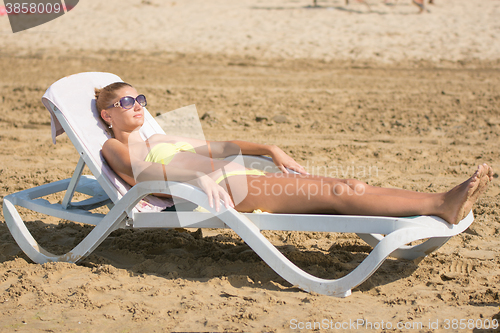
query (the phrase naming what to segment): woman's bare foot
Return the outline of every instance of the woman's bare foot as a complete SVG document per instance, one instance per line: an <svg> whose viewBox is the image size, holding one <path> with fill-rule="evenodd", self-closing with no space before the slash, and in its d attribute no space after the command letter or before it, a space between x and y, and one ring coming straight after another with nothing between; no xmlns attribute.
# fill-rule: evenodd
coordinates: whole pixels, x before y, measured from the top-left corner
<svg viewBox="0 0 500 333"><path fill-rule="evenodd" d="M477 200L481 194L485 192L492 177L492 168L485 164L479 166L473 176L463 183L455 187L446 193L443 206L443 212L440 216L448 222L452 224L458 224L462 219L468 215L471 210L473 205Z"/></svg>
<svg viewBox="0 0 500 333"><path fill-rule="evenodd" d="M489 166L487 166L488 170L488 173L487 173L489 177L489 180L492 181L493 179L494 174L493 169Z"/></svg>
<svg viewBox="0 0 500 333"><path fill-rule="evenodd" d="M477 188L462 206L460 211L459 213L459 217L455 222L455 224L458 224L461 220L467 216L472 209L473 206L480 196L485 193L488 187L490 181L489 176L485 175L479 180L479 185Z"/></svg>

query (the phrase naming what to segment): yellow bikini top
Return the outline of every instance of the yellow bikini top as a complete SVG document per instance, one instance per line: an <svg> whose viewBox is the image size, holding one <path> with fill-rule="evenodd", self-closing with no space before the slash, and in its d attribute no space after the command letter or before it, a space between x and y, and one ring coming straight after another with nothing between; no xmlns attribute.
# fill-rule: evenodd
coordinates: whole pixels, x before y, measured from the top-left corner
<svg viewBox="0 0 500 333"><path fill-rule="evenodd" d="M171 162L171 161L176 154L181 151L188 151L196 154L194 147L190 144L186 142L177 142L175 143L160 143L156 145L152 148L144 160L148 162L159 163L166 165Z"/></svg>

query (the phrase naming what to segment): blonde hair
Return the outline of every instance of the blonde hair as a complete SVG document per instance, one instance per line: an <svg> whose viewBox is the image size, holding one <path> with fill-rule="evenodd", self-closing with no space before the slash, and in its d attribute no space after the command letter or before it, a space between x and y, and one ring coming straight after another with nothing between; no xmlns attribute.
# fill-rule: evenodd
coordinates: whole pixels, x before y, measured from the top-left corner
<svg viewBox="0 0 500 333"><path fill-rule="evenodd" d="M101 115L101 111L107 109L111 105L113 100L117 98L116 91L121 89L125 87L133 87L129 84L124 82L116 82L106 86L102 88L95 88L95 92L96 106L99 116L101 120L106 126L106 130L113 136L114 136L112 129L108 128L110 124L106 123Z"/></svg>

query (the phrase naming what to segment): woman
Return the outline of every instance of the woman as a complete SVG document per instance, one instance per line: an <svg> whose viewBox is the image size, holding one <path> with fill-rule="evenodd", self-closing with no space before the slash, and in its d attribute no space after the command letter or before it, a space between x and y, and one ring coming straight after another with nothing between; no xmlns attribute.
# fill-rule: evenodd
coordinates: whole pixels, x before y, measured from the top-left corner
<svg viewBox="0 0 500 333"><path fill-rule="evenodd" d="M250 212L256 209L276 213L315 213L391 216L435 215L454 225L469 213L475 201L486 189L492 178L492 169L485 164L479 166L471 178L447 192L441 193L420 193L406 190L375 187L354 179L337 179L310 175L296 162L278 147L241 141L214 142L157 134L144 141L137 132L143 123L146 99L127 83L119 82L96 90L96 105L103 121L109 126L113 137L106 141L102 149L103 156L114 171L132 186L138 181L163 179L172 181L189 182L201 188L208 196L210 206L219 210L221 198L227 208L232 207L241 212ZM260 171L244 169L241 165L216 159L233 155L239 152L248 155L269 155L284 174L266 174ZM287 172L287 168L299 173L294 175Z"/></svg>

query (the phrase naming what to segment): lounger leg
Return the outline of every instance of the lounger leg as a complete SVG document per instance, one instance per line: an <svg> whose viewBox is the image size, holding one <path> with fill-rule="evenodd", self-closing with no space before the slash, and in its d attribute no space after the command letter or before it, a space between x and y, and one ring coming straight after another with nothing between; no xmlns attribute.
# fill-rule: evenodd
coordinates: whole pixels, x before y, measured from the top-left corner
<svg viewBox="0 0 500 333"><path fill-rule="evenodd" d="M54 262L61 261L74 263L84 258L96 248L126 217L125 209L120 212L111 210L93 230L73 249L69 252L63 255L55 255L47 251L38 244L29 231L14 205L8 196L4 198L3 207L4 216L8 227L13 237L17 243L30 259L37 263Z"/></svg>
<svg viewBox="0 0 500 333"><path fill-rule="evenodd" d="M390 256L400 259L413 260L417 259L422 258L433 252L438 249L448 241L452 237L434 237L422 243L417 245L409 246L404 245L394 251ZM374 247L385 237L383 235L373 234L357 234L358 236L371 246Z"/></svg>
<svg viewBox="0 0 500 333"><path fill-rule="evenodd" d="M85 164L83 157L80 157L80 158L78 162L73 175L66 191L66 193L62 201L62 207L66 210L69 204L70 204L83 171Z"/></svg>

